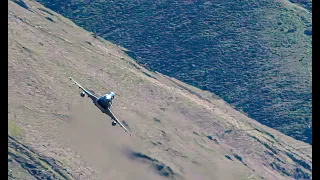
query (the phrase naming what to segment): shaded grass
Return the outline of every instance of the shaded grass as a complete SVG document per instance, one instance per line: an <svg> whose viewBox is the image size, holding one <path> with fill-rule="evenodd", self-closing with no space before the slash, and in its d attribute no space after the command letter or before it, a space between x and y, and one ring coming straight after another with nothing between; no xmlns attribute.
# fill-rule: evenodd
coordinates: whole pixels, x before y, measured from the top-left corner
<svg viewBox="0 0 320 180"><path fill-rule="evenodd" d="M13 2L17 3L19 5L23 8L30 11L30 8L23 2L25 1L19 0L13 0Z"/></svg>
<svg viewBox="0 0 320 180"><path fill-rule="evenodd" d="M54 22L54 20L53 19L49 17L45 17L46 19L52 22Z"/></svg>
<svg viewBox="0 0 320 180"><path fill-rule="evenodd" d="M247 166L247 164L243 162L243 161L242 157L236 154L233 154L234 157L244 165Z"/></svg>
<svg viewBox="0 0 320 180"><path fill-rule="evenodd" d="M38 179L73 179L71 174L59 165L57 161L55 161L55 159L43 156L39 154L35 151L29 147L23 144L14 138L9 135L8 138L8 159L13 159L17 162L18 162L20 166L30 174ZM16 173L18 172L13 172Z"/></svg>

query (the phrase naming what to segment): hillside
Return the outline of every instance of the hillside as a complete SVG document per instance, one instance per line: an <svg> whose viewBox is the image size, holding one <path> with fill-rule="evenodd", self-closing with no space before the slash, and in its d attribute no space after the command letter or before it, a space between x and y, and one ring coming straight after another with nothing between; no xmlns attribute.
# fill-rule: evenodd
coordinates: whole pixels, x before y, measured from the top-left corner
<svg viewBox="0 0 320 180"><path fill-rule="evenodd" d="M8 179L37 179L50 177L54 179L165 179L304 179L312 179L312 150L309 144L296 140L268 127L263 125L235 110L227 103L208 91L203 91L162 74L148 71L123 52L124 48L117 46L82 29L69 20L33 1L8 1L8 124ZM69 75L84 86L100 94L105 93L105 88L114 91L120 95L114 99L113 110L117 117L125 122L133 134L132 138L117 126L112 128L110 119L93 106L89 99L80 97L78 88L69 81Z"/></svg>
<svg viewBox="0 0 320 180"><path fill-rule="evenodd" d="M311 59L312 55L312 1L264 0L255 1L251 0L215 1L217 0L176 1L123 0L111 1L93 0L89 1L75 0L60 1L52 0L38 0L38 2L70 19L83 28L100 36L129 50L128 54L140 64L150 70L159 72L199 88L216 94L232 105L238 110L246 113L252 118L263 124L276 129L296 139L312 144L312 130L307 126L312 126L312 91L311 86L312 63Z"/></svg>

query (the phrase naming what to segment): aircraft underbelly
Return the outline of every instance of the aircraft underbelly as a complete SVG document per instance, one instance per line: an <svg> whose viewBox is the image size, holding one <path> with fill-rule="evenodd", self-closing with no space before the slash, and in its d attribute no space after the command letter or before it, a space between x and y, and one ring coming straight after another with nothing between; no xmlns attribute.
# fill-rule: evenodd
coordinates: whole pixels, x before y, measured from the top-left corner
<svg viewBox="0 0 320 180"><path fill-rule="evenodd" d="M101 96L98 100L97 98L96 104L98 104L101 108L105 109L109 108L108 107L109 102L108 101L105 97L104 95L102 98Z"/></svg>

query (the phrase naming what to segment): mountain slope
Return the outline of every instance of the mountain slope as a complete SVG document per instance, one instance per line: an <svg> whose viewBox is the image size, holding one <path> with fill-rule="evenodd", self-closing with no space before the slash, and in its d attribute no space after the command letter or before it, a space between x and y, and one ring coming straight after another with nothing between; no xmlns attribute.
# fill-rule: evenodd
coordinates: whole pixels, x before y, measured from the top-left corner
<svg viewBox="0 0 320 180"><path fill-rule="evenodd" d="M10 128L8 139L14 134L22 134L19 143L32 150L34 156L54 158L51 163L58 162L56 168L65 167L64 174L70 173L69 179L220 179L311 179L312 161L311 146L284 135L257 122L236 111L228 104L211 93L203 91L161 74L149 72L124 53L122 48L93 35L77 26L69 20L33 1L9 1L8 18L8 111L9 121L14 123L16 128ZM132 138L117 126L112 128L110 118L104 115L86 98L80 98L78 89L68 80L70 75L84 86L100 94L105 93L103 86L121 95L114 99L113 110L119 119L125 121L133 134ZM54 173L59 171L44 168L47 166L36 166L41 172ZM12 169L14 175L21 172L29 177L29 170ZM23 167L23 161L14 161ZM8 158L9 167L14 163ZM34 162L43 162L36 159Z"/></svg>
<svg viewBox="0 0 320 180"><path fill-rule="evenodd" d="M312 15L310 11L312 5L312 1L297 1L279 0L248 0L218 1L214 0L178 1L121 0L111 1L90 0L92 1L69 0L61 2L54 0L37 0L42 4L74 21L78 25L102 37L128 49L131 56L150 70L160 72L202 89L211 91L251 117L263 124L276 129L294 138L312 144L312 130L307 126L312 126L312 99L311 79L312 69L312 43ZM305 4L308 9L304 9L301 5Z"/></svg>

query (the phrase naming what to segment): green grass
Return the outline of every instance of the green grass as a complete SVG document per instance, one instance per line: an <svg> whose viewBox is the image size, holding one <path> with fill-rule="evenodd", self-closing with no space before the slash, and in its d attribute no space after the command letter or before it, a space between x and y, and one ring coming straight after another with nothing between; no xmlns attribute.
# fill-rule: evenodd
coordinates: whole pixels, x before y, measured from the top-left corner
<svg viewBox="0 0 320 180"><path fill-rule="evenodd" d="M23 130L15 123L11 120L8 120L8 134L15 138L20 139L22 139L23 135Z"/></svg>

